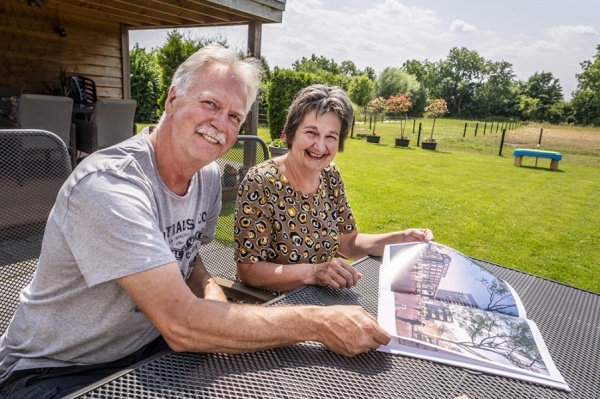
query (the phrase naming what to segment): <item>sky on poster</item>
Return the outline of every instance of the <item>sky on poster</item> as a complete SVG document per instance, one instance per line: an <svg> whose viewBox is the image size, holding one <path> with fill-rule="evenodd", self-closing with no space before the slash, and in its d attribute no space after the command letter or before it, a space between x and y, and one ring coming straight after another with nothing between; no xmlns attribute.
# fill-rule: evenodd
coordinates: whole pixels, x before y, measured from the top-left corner
<svg viewBox="0 0 600 399"><path fill-rule="evenodd" d="M378 74L386 67L401 67L406 60L413 59L435 62L446 58L452 47L463 47L476 51L487 60L511 62L517 79L525 81L536 72L550 72L560 81L566 101L577 87L576 74L581 72L581 62L594 59L600 39L600 0L545 1L521 0L490 1L472 0L451 1L445 0L287 0L282 24L263 24L262 53L271 67L291 68L293 62L313 54L332 59L338 64L346 60L353 61L360 70L370 65ZM229 44L240 49L246 48L247 27L231 27L189 29L192 37L221 35L227 38ZM131 48L137 43L148 50L164 45L168 30L145 30L130 32Z"/></svg>

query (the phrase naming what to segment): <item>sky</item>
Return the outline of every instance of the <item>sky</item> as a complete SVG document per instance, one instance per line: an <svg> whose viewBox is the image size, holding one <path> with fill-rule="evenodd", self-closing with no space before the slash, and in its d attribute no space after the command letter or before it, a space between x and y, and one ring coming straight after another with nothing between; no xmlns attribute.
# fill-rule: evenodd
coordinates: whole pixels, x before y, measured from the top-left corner
<svg viewBox="0 0 600 399"><path fill-rule="evenodd" d="M293 63L303 57L310 58L312 54L334 60L338 64L346 60L353 61L359 70L371 66L378 74L387 67L401 67L404 62L411 59L434 62L445 59L453 47L468 49L491 61L506 61L512 64L516 79L525 81L536 72L550 72L558 79L567 102L577 87L576 73L582 73L581 62L593 60L600 44L600 0L543 1L521 0L488 1L472 0L287 0L281 24L263 24L262 53L270 67L291 68ZM244 50L247 46L247 26L180 30L194 37L221 35L233 46ZM145 30L130 32L130 46L138 45L148 50L164 45L168 30Z"/></svg>

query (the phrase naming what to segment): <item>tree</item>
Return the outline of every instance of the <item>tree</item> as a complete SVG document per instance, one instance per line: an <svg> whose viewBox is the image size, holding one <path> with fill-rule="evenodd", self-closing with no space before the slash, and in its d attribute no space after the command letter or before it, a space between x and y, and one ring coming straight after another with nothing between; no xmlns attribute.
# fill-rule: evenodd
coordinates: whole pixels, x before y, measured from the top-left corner
<svg viewBox="0 0 600 399"><path fill-rule="evenodd" d="M421 83L423 83L425 79L427 73L426 69L425 64L417 60L408 60L404 62L402 66L402 70L414 76Z"/></svg>
<svg viewBox="0 0 600 399"><path fill-rule="evenodd" d="M537 106L530 119L541 121L547 121L550 119L549 114L551 108L554 104L563 100L562 90L558 79L554 78L551 72L536 73L530 77L526 83L522 84L520 94L524 95L533 99L538 99Z"/></svg>
<svg viewBox="0 0 600 399"><path fill-rule="evenodd" d="M130 65L131 93L132 97L137 103L135 114L135 122L150 123L156 122L158 111L158 100L161 94L160 83L160 72L155 57L152 53L147 53L144 48L139 48L137 43L130 52Z"/></svg>
<svg viewBox="0 0 600 399"><path fill-rule="evenodd" d="M408 97L402 93L398 93L398 94L387 99L387 108L389 113L400 115L404 114L405 115L408 110L412 107L412 103ZM403 125L401 121L401 135L403 135L406 124L406 119Z"/></svg>
<svg viewBox="0 0 600 399"><path fill-rule="evenodd" d="M600 126L600 44L596 48L597 52L594 60L581 62L581 66L584 72L576 75L578 81L578 85L571 102L574 111L575 119L579 124Z"/></svg>
<svg viewBox="0 0 600 399"><path fill-rule="evenodd" d="M448 110L446 102L444 99L438 98L440 99L427 99L427 104L428 104L425 108L425 116L433 118L433 123L430 137L433 141L433 136L436 118L440 117L448 113Z"/></svg>
<svg viewBox="0 0 600 399"><path fill-rule="evenodd" d="M476 51L471 51L465 48L452 48L446 60L440 62L438 66L439 74L437 78L441 93L440 97L446 100L449 105L449 111L452 115L463 116L461 112L463 105L467 104L472 98L478 85L480 85L484 76L484 71L485 59L479 55Z"/></svg>
<svg viewBox="0 0 600 399"><path fill-rule="evenodd" d="M538 113L539 104L540 100L536 98L536 99L522 94L519 97L519 104L518 108L521 114L522 119L527 120L533 120Z"/></svg>
<svg viewBox="0 0 600 399"><path fill-rule="evenodd" d="M342 61L340 68L340 72L350 77L353 77L361 75L360 71L359 71L354 62L346 60L348 61Z"/></svg>
<svg viewBox="0 0 600 399"><path fill-rule="evenodd" d="M411 109L414 116L423 111L425 105L425 101L427 97L427 92L419 82L415 76L408 73L401 69L389 67L384 70L376 81L375 90L375 95L386 98L393 96L399 93L405 93L411 99L413 106Z"/></svg>
<svg viewBox="0 0 600 399"><path fill-rule="evenodd" d="M303 56L301 60L296 60L292 65L293 70L300 72L304 72L317 74L321 72L321 71L330 72L336 75L341 73L341 69L339 65L332 59L330 60L322 56L318 56L318 57L314 54L312 54L310 60Z"/></svg>
<svg viewBox="0 0 600 399"><path fill-rule="evenodd" d="M377 77L375 70L372 67L366 66L363 73L367 75L371 81L375 82Z"/></svg>
<svg viewBox="0 0 600 399"><path fill-rule="evenodd" d="M516 114L519 101L515 83L515 76L511 63L504 61L499 62L486 62L484 70L484 82L476 88L470 108L473 115L484 117L494 115L509 117Z"/></svg>
<svg viewBox="0 0 600 399"><path fill-rule="evenodd" d="M351 81L349 89L348 94L352 102L358 106L364 109L373 97L373 93L374 87L373 83L366 74L359 76L355 76Z"/></svg>
<svg viewBox="0 0 600 399"><path fill-rule="evenodd" d="M392 67L386 67L377 80L375 86L375 95L379 97L388 98L399 93L408 93L410 88L411 88L418 83L415 77L398 68Z"/></svg>
<svg viewBox="0 0 600 399"><path fill-rule="evenodd" d="M387 104L386 100L382 97L378 97L371 100L368 104L366 108L367 113L371 114L374 118L373 130L372 134L376 134L375 128L376 126L377 116L382 113L386 112L387 108Z"/></svg>
<svg viewBox="0 0 600 399"><path fill-rule="evenodd" d="M201 37L196 40L188 35L184 36L178 30L171 30L167 36L166 43L158 51L156 55L158 64L161 69L161 88L162 94L159 100L160 111L164 110L164 106L168 93L169 88L174 74L179 65L195 52L206 45L212 43L218 43L228 48L227 39L220 35Z"/></svg>

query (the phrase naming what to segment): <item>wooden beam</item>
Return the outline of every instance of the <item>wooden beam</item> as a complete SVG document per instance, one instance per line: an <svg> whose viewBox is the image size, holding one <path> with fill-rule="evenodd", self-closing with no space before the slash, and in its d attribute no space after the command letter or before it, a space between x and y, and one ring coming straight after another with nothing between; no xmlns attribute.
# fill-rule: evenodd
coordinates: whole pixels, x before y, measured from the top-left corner
<svg viewBox="0 0 600 399"><path fill-rule="evenodd" d="M282 11L277 10L255 1L241 0L187 0L193 3L202 4L215 9L226 10L231 13L242 17L248 20L259 20L265 22L282 22Z"/></svg>
<svg viewBox="0 0 600 399"><path fill-rule="evenodd" d="M121 49L122 57L121 55L122 63L122 99L131 99L131 88L130 65L129 40L129 35L127 27L121 24Z"/></svg>
<svg viewBox="0 0 600 399"><path fill-rule="evenodd" d="M260 59L261 55L262 26L262 22L255 20L251 20L248 25L248 48L250 55ZM255 100L246 119L246 130L245 134L256 136L258 135L258 101Z"/></svg>

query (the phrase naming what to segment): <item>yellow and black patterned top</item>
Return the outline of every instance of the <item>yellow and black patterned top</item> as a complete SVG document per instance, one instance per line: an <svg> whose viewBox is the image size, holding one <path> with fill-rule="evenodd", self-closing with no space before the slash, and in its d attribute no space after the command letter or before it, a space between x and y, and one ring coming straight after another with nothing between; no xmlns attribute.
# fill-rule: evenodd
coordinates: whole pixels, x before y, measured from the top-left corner
<svg viewBox="0 0 600 399"><path fill-rule="evenodd" d="M337 256L340 234L346 234L356 230L356 223L345 194L345 187L337 166L333 162L320 173L320 183L317 193L310 195L305 195L292 187L273 160L268 160L250 169L242 183L238 192L235 216L235 232L236 262L241 263L254 263L258 261L267 261L279 264L312 263L321 263L329 261Z"/></svg>

